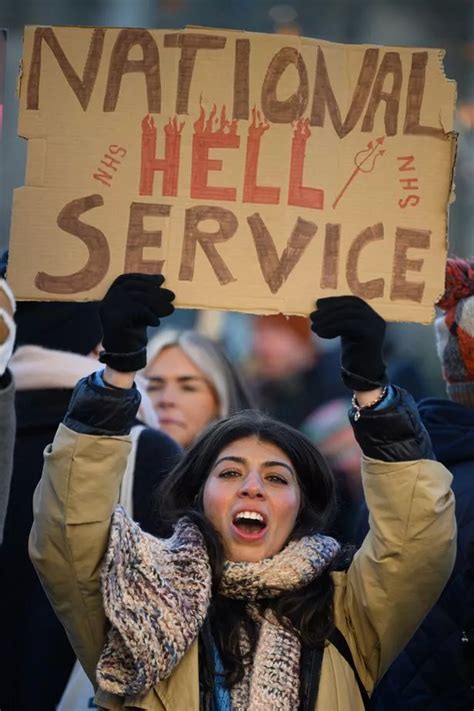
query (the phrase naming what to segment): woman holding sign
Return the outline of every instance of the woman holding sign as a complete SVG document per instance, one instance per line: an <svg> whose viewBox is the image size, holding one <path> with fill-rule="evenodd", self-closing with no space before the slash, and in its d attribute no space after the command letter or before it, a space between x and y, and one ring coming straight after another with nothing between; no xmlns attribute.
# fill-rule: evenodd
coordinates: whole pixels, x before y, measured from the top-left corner
<svg viewBox="0 0 474 711"><path fill-rule="evenodd" d="M373 688L437 598L451 570L454 554L454 504L448 471L432 459L431 446L409 394L385 383L382 349L385 323L367 304L354 297L322 298L311 316L313 329L321 336L342 338L342 376L354 395L350 418L364 454L362 465L366 496L371 513L371 531L351 562L324 530L335 505L333 477L324 459L301 433L254 412L245 412L215 423L193 444L161 487L159 538L144 533L115 505L129 446L128 431L139 401L133 374L144 365L147 328L172 312L173 293L163 288L163 277L128 275L117 278L103 301L102 314L105 370L78 384L66 417L46 455L43 477L34 499L35 521L30 540L30 554L51 600L86 671L97 689L96 702L101 708L200 711L288 709L347 711L363 709Z"/></svg>

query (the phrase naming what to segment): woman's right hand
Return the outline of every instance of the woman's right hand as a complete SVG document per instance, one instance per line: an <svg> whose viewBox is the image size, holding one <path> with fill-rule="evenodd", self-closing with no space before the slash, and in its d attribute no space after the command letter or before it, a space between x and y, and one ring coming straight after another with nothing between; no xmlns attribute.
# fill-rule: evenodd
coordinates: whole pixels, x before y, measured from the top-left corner
<svg viewBox="0 0 474 711"><path fill-rule="evenodd" d="M104 349L100 355L99 360L108 366L104 375L106 381L113 385L116 380L124 381L120 374L127 375L133 379L134 373L146 365L147 326L158 326L161 318L172 314L174 310L172 302L175 297L173 292L162 287L164 280L163 275L151 275L135 273L129 273L118 276L107 292L99 309L103 333L102 341ZM121 388L126 385L116 385Z"/></svg>

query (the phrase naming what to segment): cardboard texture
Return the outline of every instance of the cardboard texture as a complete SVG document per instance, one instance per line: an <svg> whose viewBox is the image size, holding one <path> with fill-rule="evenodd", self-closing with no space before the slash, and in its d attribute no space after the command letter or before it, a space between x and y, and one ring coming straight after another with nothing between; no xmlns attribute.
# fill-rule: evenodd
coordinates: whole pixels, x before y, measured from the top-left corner
<svg viewBox="0 0 474 711"><path fill-rule="evenodd" d="M8 276L18 299L88 300L101 298L115 277L124 271L163 272L179 306L267 313L308 314L316 297L352 293L366 299L387 319L428 322L433 315L433 303L444 288L447 220L456 143L452 127L456 85L444 77L441 50L345 45L298 37L191 28L182 31L54 27L26 27L21 81L19 134L29 140L25 186L15 191Z"/></svg>

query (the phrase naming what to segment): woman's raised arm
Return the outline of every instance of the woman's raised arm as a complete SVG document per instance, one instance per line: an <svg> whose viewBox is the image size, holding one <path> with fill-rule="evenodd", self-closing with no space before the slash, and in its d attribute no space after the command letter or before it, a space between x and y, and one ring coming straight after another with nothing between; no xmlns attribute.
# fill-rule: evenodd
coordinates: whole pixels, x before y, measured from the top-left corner
<svg viewBox="0 0 474 711"><path fill-rule="evenodd" d="M79 382L73 394L64 422L59 428L52 445L46 450L43 474L34 496L34 522L30 538L30 556L48 596L67 633L76 654L94 685L96 665L105 641L106 624L100 586L100 569L108 539L111 517L118 500L120 485L130 448L129 432L134 421L141 397L133 382L136 370L146 363L147 325L158 325L159 318L172 312L173 293L162 288L163 277L147 275L122 275L111 286L101 305L104 350L100 359L107 364L105 370Z"/></svg>
<svg viewBox="0 0 474 711"><path fill-rule="evenodd" d="M363 682L369 692L404 646L441 593L454 564L456 532L453 494L450 488L452 477L444 467L435 461L429 437L421 422L415 403L409 394L393 385L387 384L382 354L385 323L368 304L354 296L318 300L318 311L312 314L313 328L321 337L341 336L343 380L354 392L350 417L356 438L362 450L362 475L366 502L369 510L370 530L347 572L335 573L335 623L346 637Z"/></svg>

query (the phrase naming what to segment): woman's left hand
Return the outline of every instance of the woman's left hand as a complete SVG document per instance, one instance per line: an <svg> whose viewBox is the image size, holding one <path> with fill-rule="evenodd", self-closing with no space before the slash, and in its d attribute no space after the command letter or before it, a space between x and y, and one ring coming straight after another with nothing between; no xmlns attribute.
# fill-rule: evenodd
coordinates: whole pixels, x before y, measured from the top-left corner
<svg viewBox="0 0 474 711"><path fill-rule="evenodd" d="M316 303L317 310L311 313L312 330L322 338L341 337L341 349L342 377L346 386L359 393L366 391L373 393L379 391L381 386L386 383L385 365L382 354L386 324L383 318L376 313L368 303L355 296L339 296L318 299Z"/></svg>

